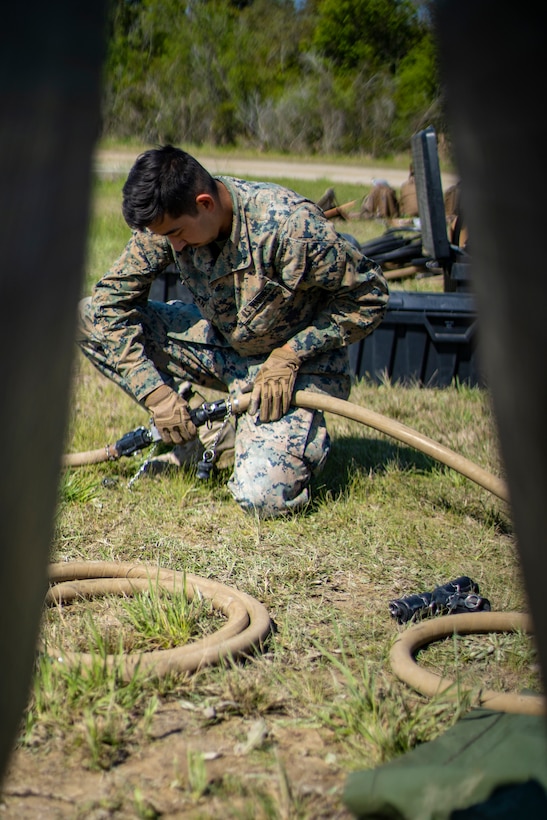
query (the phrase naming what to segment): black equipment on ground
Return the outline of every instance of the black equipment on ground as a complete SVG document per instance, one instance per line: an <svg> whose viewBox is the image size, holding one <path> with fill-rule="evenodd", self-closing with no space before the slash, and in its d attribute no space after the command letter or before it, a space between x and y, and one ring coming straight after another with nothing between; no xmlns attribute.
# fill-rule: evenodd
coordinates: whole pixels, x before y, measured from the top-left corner
<svg viewBox="0 0 547 820"><path fill-rule="evenodd" d="M149 428L139 427L123 435L114 445L116 457L128 456L162 439L153 423ZM231 404L229 400L221 400L212 402L205 402L196 408L189 408L190 417L195 426L199 427L210 422L226 418L231 412Z"/></svg>
<svg viewBox="0 0 547 820"><path fill-rule="evenodd" d="M444 585L436 587L432 592L424 592L389 601L389 608L391 616L401 624L411 621L415 621L431 615L448 614L454 614L464 612L491 611L490 602L479 595L479 586L467 576L461 576Z"/></svg>

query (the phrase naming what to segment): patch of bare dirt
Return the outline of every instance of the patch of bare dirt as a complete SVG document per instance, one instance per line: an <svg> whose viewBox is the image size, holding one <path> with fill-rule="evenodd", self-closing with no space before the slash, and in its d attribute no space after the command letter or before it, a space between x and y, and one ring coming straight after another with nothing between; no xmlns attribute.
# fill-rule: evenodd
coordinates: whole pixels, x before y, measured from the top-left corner
<svg viewBox="0 0 547 820"><path fill-rule="evenodd" d="M68 758L63 749L19 750L13 756L4 783L0 816L7 819L28 820L72 818L91 820L144 817L181 818L266 817L264 799L270 798L280 817L331 818L345 820L353 816L344 808L342 794L347 774L337 763L336 749L330 747L317 729L285 724L278 719L259 727L258 754L255 722L231 715L220 723L205 726L178 703L167 703L155 714L147 741L131 752L123 762L108 771L92 771L82 767L79 760ZM203 753L206 767L206 788L202 795L196 794L188 773L188 753ZM248 813L254 802L253 815ZM297 816L296 807L304 812Z"/></svg>

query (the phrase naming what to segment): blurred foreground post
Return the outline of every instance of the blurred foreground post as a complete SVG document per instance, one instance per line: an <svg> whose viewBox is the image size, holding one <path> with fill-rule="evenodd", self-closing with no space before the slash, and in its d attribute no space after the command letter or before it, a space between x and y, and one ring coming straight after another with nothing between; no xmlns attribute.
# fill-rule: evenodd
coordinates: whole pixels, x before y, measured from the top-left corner
<svg viewBox="0 0 547 820"><path fill-rule="evenodd" d="M545 211L547 130L542 112L544 66L547 41L544 7L527 3L524 8L491 0L462 3L457 0L435 0L434 9L442 78L445 87L449 128L462 185L463 210L470 237L473 287L476 292L481 353L493 401L511 498L512 515L540 660L544 687L547 692L547 618L544 601L547 572L547 287L545 264Z"/></svg>
<svg viewBox="0 0 547 820"><path fill-rule="evenodd" d="M0 467L0 578L2 583L0 641L0 778L3 776L27 700L45 588L67 416L68 391L73 358L76 305L80 294L87 232L92 154L99 127L100 75L104 49L106 0L78 5L68 0L32 1L7 4L3 9L0 42L0 238L1 258L0 285L0 361L2 456Z"/></svg>

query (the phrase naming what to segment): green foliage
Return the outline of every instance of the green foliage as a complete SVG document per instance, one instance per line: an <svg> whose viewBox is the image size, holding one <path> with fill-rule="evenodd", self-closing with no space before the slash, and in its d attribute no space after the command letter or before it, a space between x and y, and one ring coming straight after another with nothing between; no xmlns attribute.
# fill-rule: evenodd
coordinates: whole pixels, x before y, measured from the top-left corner
<svg viewBox="0 0 547 820"><path fill-rule="evenodd" d="M137 595L131 598L122 599L121 604L123 615L122 621L135 630L136 636L132 641L132 650L166 649L187 643L203 630L202 623L211 623L212 606L198 597L190 602L184 590L165 590L151 583L147 593Z"/></svg>
<svg viewBox="0 0 547 820"><path fill-rule="evenodd" d="M351 70L361 66L366 67L370 74L380 69L386 68L392 70L413 45L417 37L418 27L415 17L415 10L411 3L404 0L322 0L319 5L317 23L314 35L314 46L338 67Z"/></svg>
<svg viewBox="0 0 547 820"><path fill-rule="evenodd" d="M430 124L442 130L441 108L437 80L437 62L436 45L430 33L425 33L416 45L402 59L397 72L394 96L396 115L394 131L399 138L400 145L409 133L414 133Z"/></svg>
<svg viewBox="0 0 547 820"><path fill-rule="evenodd" d="M83 503L87 503L97 496L98 488L98 482L96 478L90 477L80 472L74 472L67 470L61 477L59 497L60 503L73 503L78 502Z"/></svg>
<svg viewBox="0 0 547 820"><path fill-rule="evenodd" d="M328 153L334 151L384 154L391 149L394 138L406 149L412 132L408 130L438 96L434 71L429 86L421 82L419 96L413 89L411 70L407 65L400 83L392 83L400 68L429 32L408 0L323 0L299 5L290 0L255 0L246 3L229 0L196 0L184 4L173 0L115 0L111 9L107 60L104 75L103 136L123 138L138 136L142 141L224 145L252 145L264 150Z"/></svg>

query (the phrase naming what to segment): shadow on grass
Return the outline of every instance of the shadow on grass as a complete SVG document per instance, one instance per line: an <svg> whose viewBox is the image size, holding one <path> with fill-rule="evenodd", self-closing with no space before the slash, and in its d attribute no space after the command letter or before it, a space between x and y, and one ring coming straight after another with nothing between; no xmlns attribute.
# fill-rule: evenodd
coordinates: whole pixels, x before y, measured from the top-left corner
<svg viewBox="0 0 547 820"><path fill-rule="evenodd" d="M334 439L331 446L331 452L324 469L318 478L318 484L325 485L330 492L337 494L345 489L349 480L349 471L357 469L363 472L382 472L387 464L395 463L403 470L416 470L422 473L432 472L440 463L434 459L415 449L399 443L363 437L347 436Z"/></svg>
<svg viewBox="0 0 547 820"><path fill-rule="evenodd" d="M370 438L347 436L333 439L330 455L324 469L312 482L312 488L317 502L327 495L336 497L346 490L356 472L381 475L386 471L388 465L395 465L402 472L415 472L421 476L426 475L446 466L441 462L413 448L396 441L387 441ZM471 516L482 523L493 527L500 533L508 534L512 532L512 525L508 516L493 499L492 505L485 505L483 496L478 496L476 504L468 498L462 501L458 498L458 494L439 488L434 502L447 510L464 515Z"/></svg>

